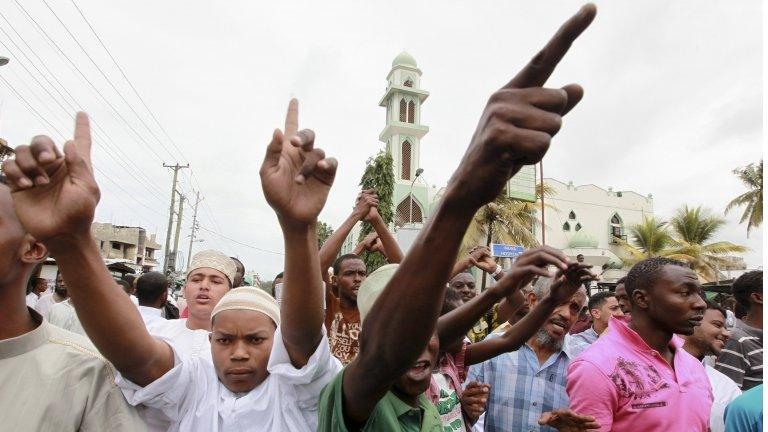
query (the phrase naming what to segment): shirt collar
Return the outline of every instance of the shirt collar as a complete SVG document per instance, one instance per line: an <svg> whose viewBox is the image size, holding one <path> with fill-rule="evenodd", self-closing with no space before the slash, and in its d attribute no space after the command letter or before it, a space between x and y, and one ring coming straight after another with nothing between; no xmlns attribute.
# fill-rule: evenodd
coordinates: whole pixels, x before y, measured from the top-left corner
<svg viewBox="0 0 768 432"><path fill-rule="evenodd" d="M418 403L419 407L415 408L406 403L399 398L390 390L385 397L390 405L392 406L393 410L398 418L405 414L414 410L421 409L424 413L426 410L426 404L430 403L427 399L424 394L419 395L418 399Z"/></svg>
<svg viewBox="0 0 768 432"><path fill-rule="evenodd" d="M145 306L139 305L138 307L140 312L144 315L161 317L161 309Z"/></svg>
<svg viewBox="0 0 768 432"><path fill-rule="evenodd" d="M619 317L615 316L610 318L606 336L613 334L618 337L627 342L630 342L630 347L636 350L645 351L654 350L634 331L628 325L631 320L629 317L623 316ZM673 335L669 343L669 345L673 347L676 355L682 348L684 341L680 336Z"/></svg>
<svg viewBox="0 0 768 432"><path fill-rule="evenodd" d="M34 321L40 324L33 330L20 336L0 341L0 360L11 358L31 351L41 346L47 342L49 337L49 326L48 322L44 320L38 312L30 308L27 308Z"/></svg>

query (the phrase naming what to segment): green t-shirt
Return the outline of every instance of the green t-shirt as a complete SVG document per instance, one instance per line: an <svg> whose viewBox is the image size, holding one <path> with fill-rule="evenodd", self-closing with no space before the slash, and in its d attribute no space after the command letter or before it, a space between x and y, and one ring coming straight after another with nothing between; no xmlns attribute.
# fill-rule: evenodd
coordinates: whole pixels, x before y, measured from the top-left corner
<svg viewBox="0 0 768 432"><path fill-rule="evenodd" d="M365 432L378 432L382 431L393 432L442 432L443 428L436 407L422 394L419 398L419 408L414 408L402 401L389 390L375 406L367 422L361 430ZM344 369L321 391L319 406L318 432L348 432L343 415L343 377Z"/></svg>

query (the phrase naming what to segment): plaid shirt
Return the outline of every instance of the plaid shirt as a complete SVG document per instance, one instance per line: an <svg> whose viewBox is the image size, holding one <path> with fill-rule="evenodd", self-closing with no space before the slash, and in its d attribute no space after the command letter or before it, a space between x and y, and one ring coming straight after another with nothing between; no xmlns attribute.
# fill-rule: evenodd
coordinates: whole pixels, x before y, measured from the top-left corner
<svg viewBox="0 0 768 432"><path fill-rule="evenodd" d="M475 381L490 384L491 388L484 420L484 431L503 432L556 431L552 427L538 425L538 421L542 413L562 408L568 409L569 399L566 393L566 383L567 369L570 359L566 351L556 352L540 366L537 356L527 343L516 351L503 354L485 362L472 366L466 382ZM564 347L568 346L569 339L567 335ZM491 334L489 338L499 337L499 334Z"/></svg>

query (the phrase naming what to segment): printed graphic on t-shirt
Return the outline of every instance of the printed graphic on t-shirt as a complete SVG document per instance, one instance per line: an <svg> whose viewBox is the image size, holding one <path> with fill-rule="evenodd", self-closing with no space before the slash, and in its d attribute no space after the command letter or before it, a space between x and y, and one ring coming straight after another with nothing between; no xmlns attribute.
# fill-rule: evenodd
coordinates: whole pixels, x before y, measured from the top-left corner
<svg viewBox="0 0 768 432"><path fill-rule="evenodd" d="M361 326L360 322L349 322L339 310L334 315L330 327L328 336L330 344L331 354L338 359L343 365L347 365L357 356L359 349L359 335L361 330Z"/></svg>
<svg viewBox="0 0 768 432"><path fill-rule="evenodd" d="M616 386L619 394L623 397L629 398L642 399L653 397L658 391L669 387L669 383L663 380L660 374L654 366L650 364L640 365L638 363L619 357L614 370L610 377L612 381ZM642 408L650 408L650 406Z"/></svg>
<svg viewBox="0 0 768 432"><path fill-rule="evenodd" d="M456 390L451 387L449 377L439 372L432 375L439 386L439 397L436 405L443 427L444 432L455 432L465 430L460 401Z"/></svg>

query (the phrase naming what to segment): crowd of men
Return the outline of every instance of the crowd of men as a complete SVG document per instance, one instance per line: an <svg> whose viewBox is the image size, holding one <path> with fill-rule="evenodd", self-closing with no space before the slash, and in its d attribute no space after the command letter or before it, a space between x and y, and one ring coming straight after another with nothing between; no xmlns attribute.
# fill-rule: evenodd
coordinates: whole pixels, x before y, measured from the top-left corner
<svg viewBox="0 0 768 432"><path fill-rule="evenodd" d="M243 284L244 264L214 249L196 253L186 270L181 311L169 307L168 278L154 271L117 284L105 266L89 230L100 193L92 171L89 117L78 112L74 135L61 152L49 137L37 136L2 167L6 176L0 185L0 403L3 410L0 431L140 430L163 431L626 431L761 431L762 413L762 270L745 274L733 283L733 295L742 310L736 315L705 299L697 274L686 264L666 258L649 258L634 265L613 291L591 293L585 289L597 277L590 266L546 245L526 251L505 271L482 246L456 259L467 226L478 209L495 198L521 166L541 161L567 112L579 102L584 91L575 83L556 90L542 87L571 44L592 22L596 8L588 4L564 24L544 49L487 103L476 132L437 209L405 256L378 212L376 191L363 190L345 221L319 249L315 228L336 174L337 162L314 146L315 132L298 128L298 101L290 100L284 129L275 129L260 171L262 189L279 222L285 249L284 271L275 277L272 294ZM359 221L369 222L375 230L350 254L339 255L344 240ZM45 280L31 276L49 254L55 257L60 272L50 293ZM361 252L381 253L389 263L369 272ZM488 289L480 292L470 268L494 278Z"/></svg>

